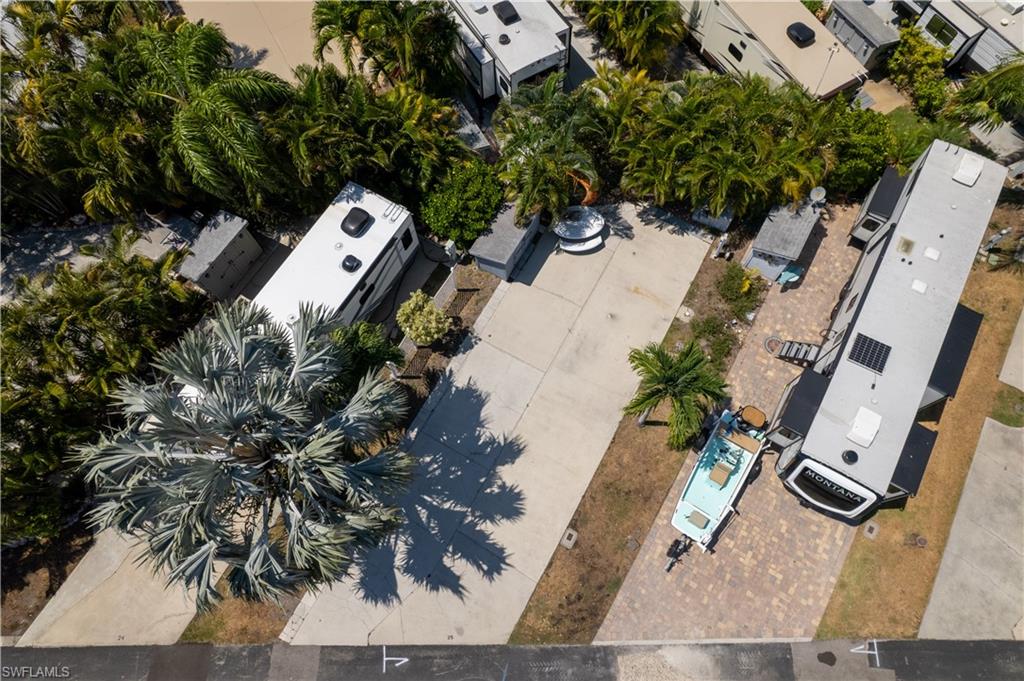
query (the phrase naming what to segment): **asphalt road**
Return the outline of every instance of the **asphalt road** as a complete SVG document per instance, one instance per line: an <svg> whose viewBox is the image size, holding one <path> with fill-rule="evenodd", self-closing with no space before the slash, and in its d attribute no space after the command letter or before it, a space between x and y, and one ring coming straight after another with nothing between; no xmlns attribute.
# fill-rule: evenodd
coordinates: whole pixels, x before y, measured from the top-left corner
<svg viewBox="0 0 1024 681"><path fill-rule="evenodd" d="M758 681L821 681L825 679L917 681L998 681L1024 678L1024 643L1009 641L836 641L832 642L610 646L562 646L540 647L484 646L325 647L313 646L228 646L182 645L161 647L3 648L0 678L56 678L90 681L382 681L653 681L753 680Z"/></svg>

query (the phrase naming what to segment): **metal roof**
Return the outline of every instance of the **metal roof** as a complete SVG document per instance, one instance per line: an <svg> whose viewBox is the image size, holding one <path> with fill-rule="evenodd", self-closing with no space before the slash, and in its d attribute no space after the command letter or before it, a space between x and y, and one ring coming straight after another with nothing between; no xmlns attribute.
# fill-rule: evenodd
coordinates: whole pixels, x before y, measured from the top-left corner
<svg viewBox="0 0 1024 681"><path fill-rule="evenodd" d="M487 260L495 263L506 264L515 253L521 242L531 234L529 229L516 225L515 220L515 204L510 203L505 205L492 222L488 232L479 237L474 243L470 250L470 254L475 258Z"/></svg>
<svg viewBox="0 0 1024 681"><path fill-rule="evenodd" d="M753 244L754 250L792 260L797 260L819 218L819 210L805 203L795 210L787 206L776 206L763 223Z"/></svg>
<svg viewBox="0 0 1024 681"><path fill-rule="evenodd" d="M179 269L181 275L193 281L198 281L223 252L230 242L238 236L247 227L248 223L245 219L224 211L220 211L212 217L200 231L194 240L189 246L189 254L182 263Z"/></svg>
<svg viewBox="0 0 1024 681"><path fill-rule="evenodd" d="M878 13L862 0L835 0L831 6L832 11L839 13L847 22L853 26L877 47L885 46L899 41L899 35L897 29L883 19Z"/></svg>

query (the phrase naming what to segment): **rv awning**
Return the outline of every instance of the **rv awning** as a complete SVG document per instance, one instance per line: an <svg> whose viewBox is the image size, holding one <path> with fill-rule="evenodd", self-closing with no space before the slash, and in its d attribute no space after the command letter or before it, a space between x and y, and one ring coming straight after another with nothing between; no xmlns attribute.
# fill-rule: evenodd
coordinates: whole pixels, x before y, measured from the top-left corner
<svg viewBox="0 0 1024 681"><path fill-rule="evenodd" d="M830 382L826 377L810 369L804 369L792 391L784 411L779 418L779 424L802 435L806 435L812 423Z"/></svg>
<svg viewBox="0 0 1024 681"><path fill-rule="evenodd" d="M968 360L983 317L982 315L958 303L947 331L928 384L929 391L934 391L944 396L955 396Z"/></svg>
<svg viewBox="0 0 1024 681"><path fill-rule="evenodd" d="M887 166L875 189L865 213L885 219L892 217L909 175L901 175L893 166Z"/></svg>
<svg viewBox="0 0 1024 681"><path fill-rule="evenodd" d="M914 423L905 442L899 461L893 474L892 483L913 496L917 493L931 455L934 444L938 433L922 426L918 423Z"/></svg>

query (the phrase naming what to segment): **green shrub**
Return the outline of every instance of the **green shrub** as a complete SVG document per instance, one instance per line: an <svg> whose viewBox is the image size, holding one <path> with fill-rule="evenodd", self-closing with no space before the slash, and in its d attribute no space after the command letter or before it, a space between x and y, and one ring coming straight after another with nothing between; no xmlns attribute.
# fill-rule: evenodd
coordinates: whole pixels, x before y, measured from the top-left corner
<svg viewBox="0 0 1024 681"><path fill-rule="evenodd" d="M442 182L427 196L421 211L422 219L433 234L442 239L452 239L461 248L466 248L487 229L502 205L504 189L493 168L478 158L467 163L453 168Z"/></svg>
<svg viewBox="0 0 1024 681"><path fill-rule="evenodd" d="M727 324L720 316L710 316L695 320L690 326L694 337L708 352L710 362L719 371L723 373L726 369L725 362L734 349L737 339Z"/></svg>
<svg viewBox="0 0 1024 681"><path fill-rule="evenodd" d="M802 4L812 13L816 15L822 9L823 5L823 0L801 0Z"/></svg>
<svg viewBox="0 0 1024 681"><path fill-rule="evenodd" d="M353 325L336 329L331 336L333 342L340 347L345 359L344 373L332 388L341 402L347 401L355 392L360 381L369 373L379 371L387 362L402 363L405 358L401 350L386 338L382 325L361 321Z"/></svg>
<svg viewBox="0 0 1024 681"><path fill-rule="evenodd" d="M922 115L930 118L936 115L943 107L948 99L947 80L945 76L945 61L950 56L946 49L935 46L924 37L920 29L914 25L900 30L900 42L888 61L888 66L890 78L896 87L908 93L916 111Z"/></svg>
<svg viewBox="0 0 1024 681"><path fill-rule="evenodd" d="M901 172L905 172L936 138L961 146L969 146L970 136L965 127L958 122L940 118L934 121L927 120L916 114L908 106L890 112L887 116L891 123L895 139L895 146L891 155L891 161Z"/></svg>
<svg viewBox="0 0 1024 681"><path fill-rule="evenodd" d="M735 262L729 262L717 283L717 290L725 302L729 303L733 315L738 318L742 318L754 310L760 302L760 295L764 287L762 280L756 276L751 276L742 266Z"/></svg>
<svg viewBox="0 0 1024 681"><path fill-rule="evenodd" d="M836 163L827 176L826 185L832 193L843 195L861 195L867 192L883 172L887 161L893 157L896 145L896 138L891 120L877 111L848 107L845 103L837 102L837 106L841 107L832 123L830 143L835 153Z"/></svg>
<svg viewBox="0 0 1024 681"><path fill-rule="evenodd" d="M450 327L450 318L441 311L431 298L421 290L416 290L406 302L401 305L395 317L399 327L407 337L419 346L428 346L443 337Z"/></svg>

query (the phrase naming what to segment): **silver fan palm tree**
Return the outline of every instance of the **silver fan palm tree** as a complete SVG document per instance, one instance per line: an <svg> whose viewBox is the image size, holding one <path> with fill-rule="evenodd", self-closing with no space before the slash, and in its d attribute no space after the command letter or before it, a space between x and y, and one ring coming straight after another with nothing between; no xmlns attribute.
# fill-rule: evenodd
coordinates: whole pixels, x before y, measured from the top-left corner
<svg viewBox="0 0 1024 681"><path fill-rule="evenodd" d="M225 577L233 595L252 600L273 600L300 587L326 583L345 576L355 553L380 542L396 529L402 517L394 497L407 486L413 466L409 456L385 444L385 438L408 409L402 385L368 374L349 398L338 398L337 383L344 374L345 356L327 335L339 320L324 309L305 305L288 329L274 322L266 310L241 301L229 307L221 306L206 324L187 333L177 345L161 354L154 364L165 380L150 384L124 382L114 396L126 418L127 426L80 451L87 479L96 486L98 503L89 520L99 527L113 527L141 538L154 569L167 570L169 580L196 589L200 609L217 602L215 562L226 565Z"/></svg>

